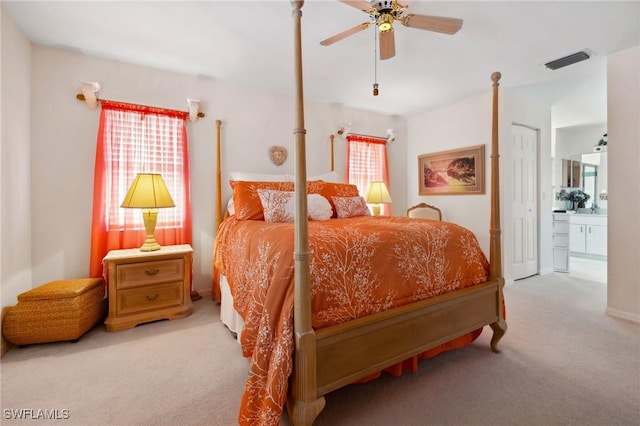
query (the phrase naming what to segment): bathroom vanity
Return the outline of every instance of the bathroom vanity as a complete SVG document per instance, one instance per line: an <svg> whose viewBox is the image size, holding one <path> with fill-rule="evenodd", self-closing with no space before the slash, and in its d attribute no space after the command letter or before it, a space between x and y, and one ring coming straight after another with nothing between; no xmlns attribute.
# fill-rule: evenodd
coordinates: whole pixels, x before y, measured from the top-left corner
<svg viewBox="0 0 640 426"><path fill-rule="evenodd" d="M569 249L571 254L607 257L607 216L596 214L578 214L570 214L570 240Z"/></svg>
<svg viewBox="0 0 640 426"><path fill-rule="evenodd" d="M559 213L553 212L553 233L552 237L553 251L553 259L554 271L561 272L569 272L569 255L597 258L605 258L607 255L607 216L603 214Z"/></svg>

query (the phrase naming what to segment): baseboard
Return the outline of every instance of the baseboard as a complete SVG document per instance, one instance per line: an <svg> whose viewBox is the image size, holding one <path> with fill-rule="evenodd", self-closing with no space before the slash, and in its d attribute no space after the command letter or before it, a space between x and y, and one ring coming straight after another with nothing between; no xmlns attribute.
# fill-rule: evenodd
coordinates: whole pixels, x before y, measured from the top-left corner
<svg viewBox="0 0 640 426"><path fill-rule="evenodd" d="M1 338L0 351L0 358L6 354L14 345L12 343L5 339L4 335L2 334ZM3 307L1 312L0 321L0 331L2 326L5 316L8 311L9 307Z"/></svg>
<svg viewBox="0 0 640 426"><path fill-rule="evenodd" d="M543 269L540 269L539 274L542 275L546 275L554 272L554 269L552 268L547 268Z"/></svg>
<svg viewBox="0 0 640 426"><path fill-rule="evenodd" d="M200 296L205 297L211 297L212 293L212 291L209 287L209 289L196 289L196 290Z"/></svg>
<svg viewBox="0 0 640 426"><path fill-rule="evenodd" d="M640 323L640 315L634 314L627 312L607 307L605 311L606 314L616 318L618 318L630 321L637 323Z"/></svg>

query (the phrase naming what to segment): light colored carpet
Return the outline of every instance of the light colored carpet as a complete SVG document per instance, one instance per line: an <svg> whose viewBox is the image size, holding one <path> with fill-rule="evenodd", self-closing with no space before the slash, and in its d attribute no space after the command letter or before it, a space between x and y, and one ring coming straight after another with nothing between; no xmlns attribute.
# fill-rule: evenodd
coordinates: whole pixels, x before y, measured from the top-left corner
<svg viewBox="0 0 640 426"><path fill-rule="evenodd" d="M555 273L519 281L505 289L508 330L501 342L501 354L492 353L489 348L490 329L486 329L473 345L420 362L420 371L395 378L387 376L366 384L348 386L327 395L327 406L317 419L317 425L640 425L640 325L604 315L606 287L603 283ZM108 333L99 325L76 343L52 343L11 350L1 359L2 424L127 425L237 425L237 413L248 364L241 354L240 347L218 319L218 305L204 299L195 303L195 314L185 319L152 323L117 333ZM53 421L39 420L30 421L9 419L6 412L12 409L69 409L69 419ZM282 424L291 424L285 414Z"/></svg>

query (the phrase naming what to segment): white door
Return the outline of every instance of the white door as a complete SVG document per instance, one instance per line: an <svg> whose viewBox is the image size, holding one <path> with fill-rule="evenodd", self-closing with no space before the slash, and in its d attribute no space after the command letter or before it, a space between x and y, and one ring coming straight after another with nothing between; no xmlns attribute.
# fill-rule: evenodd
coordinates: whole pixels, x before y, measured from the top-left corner
<svg viewBox="0 0 640 426"><path fill-rule="evenodd" d="M538 272L537 245L538 238L537 221L537 131L524 126L512 125L512 150L513 156L512 165L513 187L513 224L512 224L514 239L513 267L514 279L519 279L534 275Z"/></svg>

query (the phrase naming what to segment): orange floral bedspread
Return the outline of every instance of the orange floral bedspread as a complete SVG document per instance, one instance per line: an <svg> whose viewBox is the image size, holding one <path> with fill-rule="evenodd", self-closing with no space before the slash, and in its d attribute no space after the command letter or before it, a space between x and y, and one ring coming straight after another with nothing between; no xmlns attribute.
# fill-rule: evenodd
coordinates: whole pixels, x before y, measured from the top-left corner
<svg viewBox="0 0 640 426"><path fill-rule="evenodd" d="M356 217L309 222L310 269L313 317L313 326L317 329L484 282L488 279L488 262L475 237L470 231L453 223L398 217ZM275 425L279 423L286 397L289 377L292 371L293 338L294 232L292 223L270 223L252 220L237 221L233 215L224 221L219 230L214 251L214 267L228 278L236 309L245 320L245 326L240 336L243 354L250 359L250 370L242 400L239 418L241 424Z"/></svg>

